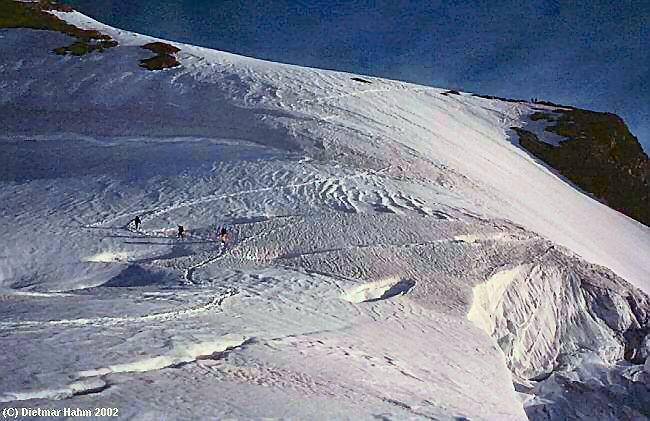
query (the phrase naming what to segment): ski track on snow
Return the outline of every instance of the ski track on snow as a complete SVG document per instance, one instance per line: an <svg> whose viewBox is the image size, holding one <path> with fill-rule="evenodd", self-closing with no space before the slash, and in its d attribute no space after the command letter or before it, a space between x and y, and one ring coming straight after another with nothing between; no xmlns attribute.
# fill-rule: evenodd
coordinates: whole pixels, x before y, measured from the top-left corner
<svg viewBox="0 0 650 421"><path fill-rule="evenodd" d="M35 167L29 171L10 164L0 199L9 198L5 221L23 231L5 233L15 244L0 251L0 281L5 285L48 290L53 286L82 286L116 274L126 263L145 278L152 267L164 276L177 274L183 286L167 290L152 282L144 288L85 289L119 311L72 313L60 306L85 302L82 295L68 301L63 294L48 308L46 293L6 292L12 304L6 312L19 320L0 321L0 335L11 345L3 361L8 375L2 390L13 389L12 380L34 389L0 394L0 402L67 399L115 388L115 392L96 398L99 404L116 401L137 417L150 408L130 404L134 395L156 403L171 419L213 408L217 417L365 418L526 419L502 351L496 346L511 338L480 333L464 316L469 290L487 274L488 282L513 263L542 264L555 258L572 277L554 244L559 244L592 262L613 268L615 272L643 283L649 270L641 252L648 244L647 232L562 182L511 140L511 126L526 127L528 117L542 105L482 99L467 93L440 95L444 90L364 76L371 83L353 82L352 74L277 64L178 43L180 68L150 73L138 68L136 49L153 38L110 28L78 13L51 12L72 24L107 31L120 45L106 54L92 54L84 58L40 56L39 42L58 43L54 33L24 29L4 31L10 42L0 45L8 64L0 67L7 81L4 88L6 115L9 151ZM188 242L170 241L176 232L165 228L175 216L203 221L222 218L224 214L236 221L231 244L217 248L213 226L188 231ZM50 143L80 141L68 155L73 160L87 153L106 163L94 169L59 166L54 173L47 155L29 154ZM132 231L129 221L136 215L152 218L152 231ZM544 312L531 293L530 318L514 325L525 329ZM115 376L188 366L187 370L121 379ZM548 331L535 332L525 353L536 354ZM155 241L127 241L123 229ZM175 400L176 385L184 386L189 400ZM227 353L259 341L260 345L228 357ZM124 345L118 340L137 331L132 342ZM36 109L32 123L17 121ZM286 222L273 220L277 214L292 215ZM74 104L68 112L51 104ZM14 176L26 177L25 183L11 183ZM71 232L81 226L98 232ZM517 336L508 322L503 331ZM483 298L493 304L493 289ZM213 377L199 378L204 367ZM64 223L71 215L77 226ZM285 407L298 399L300 407Z"/></svg>
<svg viewBox="0 0 650 421"><path fill-rule="evenodd" d="M207 313L215 311L220 311L222 305L225 300L234 296L240 292L236 289L232 288L220 295L213 297L205 303L184 308L149 315L137 316L107 317L101 317L82 319L69 319L38 321L26 321L0 322L0 330L18 330L26 328L74 327L80 327L93 326L106 327L115 326L132 323L160 322L176 320L200 316Z"/></svg>
<svg viewBox="0 0 650 421"><path fill-rule="evenodd" d="M144 209L132 211L99 221L85 225L84 228L94 228L117 221L124 218L136 215L151 217L157 217L166 213L179 209L207 203L228 198L242 196L257 193L277 191L296 188L330 182L335 178L319 179L309 181L281 186L276 186L253 189L230 193L204 196L197 199L178 202L169 206L151 209ZM383 173L387 169L381 169L376 171L370 171L341 177L338 181L349 179L361 178Z"/></svg>

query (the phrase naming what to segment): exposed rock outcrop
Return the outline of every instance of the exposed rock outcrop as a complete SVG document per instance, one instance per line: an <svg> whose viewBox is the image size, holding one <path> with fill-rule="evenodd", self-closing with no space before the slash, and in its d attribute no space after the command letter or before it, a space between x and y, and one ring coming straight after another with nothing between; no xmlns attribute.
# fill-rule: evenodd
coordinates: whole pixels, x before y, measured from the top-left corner
<svg viewBox="0 0 650 421"><path fill-rule="evenodd" d="M43 0L31 2L21 2L13 0L0 0L0 28L24 28L55 31L63 33L77 39L73 44L53 49L56 54L65 55L70 54L78 56L84 55L95 51L102 52L107 49L116 47L118 43L109 36L96 30L79 28L64 21L48 11L70 12L74 10L69 6L49 0Z"/></svg>
<svg viewBox="0 0 650 421"><path fill-rule="evenodd" d="M565 139L556 146L545 142L534 133L525 128L513 128L519 135L519 142L522 147L551 166L578 186L613 208L645 224L650 226L650 161L636 138L630 132L623 120L615 114L595 112L573 108L557 109L554 113L538 112L533 114L530 120L537 121L543 120L552 123L546 126L545 131L561 136Z"/></svg>
<svg viewBox="0 0 650 421"><path fill-rule="evenodd" d="M159 70L177 67L181 65L174 55L180 51L180 49L167 43L159 42L154 42L143 45L142 48L156 53L156 55L150 58L144 59L140 61L140 66L150 70Z"/></svg>

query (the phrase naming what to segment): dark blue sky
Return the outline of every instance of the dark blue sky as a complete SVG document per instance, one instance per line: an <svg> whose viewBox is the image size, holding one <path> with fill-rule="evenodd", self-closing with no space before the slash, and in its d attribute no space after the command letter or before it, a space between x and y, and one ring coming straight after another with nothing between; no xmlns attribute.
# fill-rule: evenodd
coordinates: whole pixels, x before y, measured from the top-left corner
<svg viewBox="0 0 650 421"><path fill-rule="evenodd" d="M368 0L329 1L321 0L67 0L77 9L110 25L151 35L275 61L373 75L486 94L519 98L534 97L596 110L615 112L623 117L646 150L650 150L650 0L579 1L521 0L448 1Z"/></svg>

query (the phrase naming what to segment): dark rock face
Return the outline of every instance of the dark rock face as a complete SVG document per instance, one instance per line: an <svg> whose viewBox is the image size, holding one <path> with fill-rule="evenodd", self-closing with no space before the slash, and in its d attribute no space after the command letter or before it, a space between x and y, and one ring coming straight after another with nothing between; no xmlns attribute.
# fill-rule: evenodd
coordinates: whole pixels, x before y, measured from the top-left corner
<svg viewBox="0 0 650 421"><path fill-rule="evenodd" d="M159 70L177 67L181 65L174 55L176 53L180 52L180 49L172 45L161 42L154 42L142 46L142 48L153 52L157 54L156 56L146 59L141 60L140 66L150 70Z"/></svg>
<svg viewBox="0 0 650 421"><path fill-rule="evenodd" d="M534 133L521 128L513 128L519 135L519 142L522 147L554 168L578 186L613 208L650 227L650 163L638 140L631 133L621 118L611 113L602 113L572 108L566 110L558 109L554 114L537 112L530 117L534 120L546 120L550 123L545 130L566 138L557 147L540 141Z"/></svg>
<svg viewBox="0 0 650 421"><path fill-rule="evenodd" d="M154 42L143 45L142 48L149 50L157 54L174 54L180 52L180 49L176 47L166 43L160 42Z"/></svg>
<svg viewBox="0 0 650 421"><path fill-rule="evenodd" d="M58 3L54 1L50 0L40 0L38 3L39 7L43 10L52 10L66 12L71 12L74 10L71 6L64 4Z"/></svg>
<svg viewBox="0 0 650 421"><path fill-rule="evenodd" d="M358 77L352 77L351 80L362 83L371 84L372 82L368 80Z"/></svg>

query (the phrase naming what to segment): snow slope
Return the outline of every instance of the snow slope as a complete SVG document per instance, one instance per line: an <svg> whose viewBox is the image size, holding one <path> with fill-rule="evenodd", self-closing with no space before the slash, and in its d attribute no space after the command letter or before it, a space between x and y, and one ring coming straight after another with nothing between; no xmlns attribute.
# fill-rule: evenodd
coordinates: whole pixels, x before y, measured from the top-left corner
<svg viewBox="0 0 650 421"><path fill-rule="evenodd" d="M508 127L526 125L524 116L546 106L488 100L467 95L438 95L442 90L375 78L371 85L351 81L351 75L278 64L180 44L182 69L151 73L139 70L137 61L152 54L136 47L154 39L109 28L78 13L53 12L79 27L100 29L120 42L119 49L78 59L45 54L53 45L61 45L60 37L48 33L46 43L26 38L43 36L34 31L7 31L3 44L4 70L1 104L19 112L3 113L2 124L9 128L7 136L69 132L97 137L201 136L246 140L284 149L310 151L323 146L333 158L376 169L388 168L390 177L452 178L448 183L481 212L512 220L569 248L591 261L608 267L645 291L650 291L650 259L646 259L650 246L648 228L628 219L580 194L514 145L504 141L512 136ZM461 191L475 184L484 194ZM65 116L82 111L83 118L70 119ZM21 49L21 42L39 46ZM41 118L35 118L35 113L47 113Z"/></svg>
<svg viewBox="0 0 650 421"><path fill-rule="evenodd" d="M508 326L501 296L536 264L552 274L570 272L577 285L591 277L588 267L621 297L642 293L622 283L609 269L646 292L650 291L650 229L587 197L518 147L510 127L527 125L527 115L546 106L483 99L469 94L441 95L445 90L374 78L368 84L352 80L350 74L272 63L178 43L180 68L148 72L137 63L152 54L138 47L155 39L107 27L80 14L52 12L79 27L100 29L121 43L119 47L81 57L57 56L48 51L71 41L65 35L24 29L0 30L0 163L0 229L0 334L9 352L1 357L0 401L15 406L81 407L116 406L123 416L152 419L198 417L341 419L345 418L522 419L526 417L509 370L521 382L562 362L580 360L582 349L591 345L610 366L623 358L622 332L640 323L634 314L614 326L598 320L559 327L571 340L564 351L572 355L563 361L553 331L545 332L530 361L522 359L526 338L510 354L496 343ZM224 224L233 230L232 241L224 248L216 238L217 226ZM547 278L536 276L531 301L540 299ZM144 220L140 232L128 224L137 214ZM187 239L174 238L178 223L188 230ZM518 313L524 325L531 306L523 305ZM602 338L580 337L584 330L602 332Z"/></svg>

